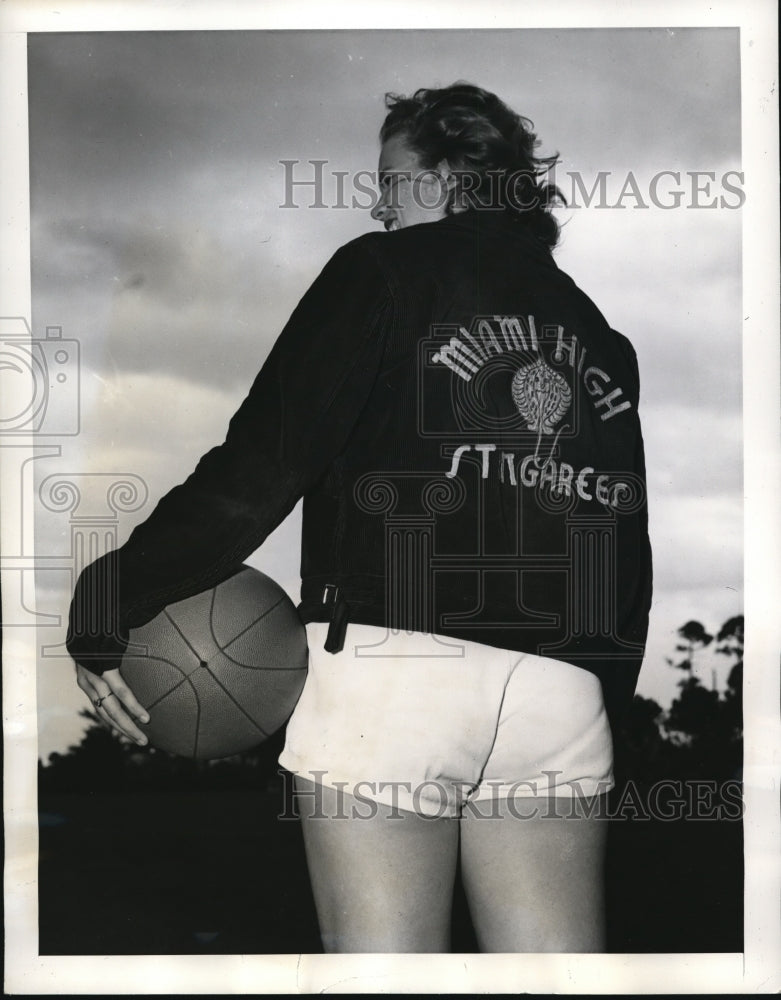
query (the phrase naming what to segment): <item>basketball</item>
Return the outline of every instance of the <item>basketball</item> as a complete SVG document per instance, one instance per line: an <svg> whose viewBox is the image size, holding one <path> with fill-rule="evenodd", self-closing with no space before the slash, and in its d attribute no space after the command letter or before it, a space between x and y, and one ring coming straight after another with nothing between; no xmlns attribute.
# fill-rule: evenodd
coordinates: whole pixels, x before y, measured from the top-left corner
<svg viewBox="0 0 781 1000"><path fill-rule="evenodd" d="M145 626L129 630L130 643L119 671L151 718L143 728L152 746L182 756L198 759L213 759L240 753L264 741L286 723L304 686L307 663L306 631L291 600L276 582L259 571L244 565L237 573L210 590L169 605Z"/></svg>

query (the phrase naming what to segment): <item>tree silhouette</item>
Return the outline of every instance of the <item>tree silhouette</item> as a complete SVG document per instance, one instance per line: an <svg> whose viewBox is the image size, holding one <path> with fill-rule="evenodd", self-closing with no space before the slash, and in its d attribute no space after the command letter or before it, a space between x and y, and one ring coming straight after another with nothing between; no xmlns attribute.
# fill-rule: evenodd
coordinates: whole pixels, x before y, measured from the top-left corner
<svg viewBox="0 0 781 1000"><path fill-rule="evenodd" d="M715 641L713 636L700 621L690 620L677 630L676 658L665 658L670 666L683 672L684 676L678 683L679 692L666 712L653 700L636 695L616 735L615 775L619 784L627 778L648 787L656 781L672 778L697 778L721 781L740 778L742 762L742 675L744 620L742 615L728 619L715 634L716 652L733 660L724 691L710 690L703 686L693 672L696 655Z"/></svg>
<svg viewBox="0 0 781 1000"><path fill-rule="evenodd" d="M695 620L691 620L678 629L678 635L682 641L676 645L676 651L683 652L687 655L676 664L672 659L668 658L667 662L675 667L691 674L693 668L695 652L708 646L713 641L713 636L707 632L702 624ZM686 682L685 681L680 682L682 687Z"/></svg>
<svg viewBox="0 0 781 1000"><path fill-rule="evenodd" d="M138 791L193 790L243 788L262 789L279 797L284 785L277 761L284 742L284 729L242 754L215 760L195 760L174 755L150 746L140 747L128 739L116 735L104 727L94 712L84 709L78 714L90 723L78 744L69 747L67 753L54 752L49 755L46 766L39 762L39 789L44 792Z"/></svg>
<svg viewBox="0 0 781 1000"><path fill-rule="evenodd" d="M90 722L78 744L68 748L67 754L50 754L47 768L39 768L39 785L42 790L55 789L90 792L99 789L120 789L126 786L126 761L128 752L127 741L121 741L102 725L94 712L84 709L78 715Z"/></svg>
<svg viewBox="0 0 781 1000"><path fill-rule="evenodd" d="M687 751L681 758L687 774L720 779L735 777L740 773L742 758L742 691L743 616L736 616L723 624L717 635L717 652L735 659L723 697L718 691L706 689L692 673L695 653L709 645L714 637L697 621L689 621L677 631L682 641L675 648L686 655L680 662L668 661L671 665L689 674L679 682L680 694L673 700L663 725L672 742Z"/></svg>
<svg viewBox="0 0 781 1000"><path fill-rule="evenodd" d="M732 740L740 739L743 724L742 709L743 656L744 644L744 617L740 615L729 619L722 627L717 636L717 652L722 655L732 657L734 662L727 679L724 710Z"/></svg>
<svg viewBox="0 0 781 1000"><path fill-rule="evenodd" d="M665 736L663 727L667 715L655 700L636 695L623 719L620 730L615 741L615 757L614 768L617 785L621 786L628 779L649 786L662 775L669 773L671 745Z"/></svg>

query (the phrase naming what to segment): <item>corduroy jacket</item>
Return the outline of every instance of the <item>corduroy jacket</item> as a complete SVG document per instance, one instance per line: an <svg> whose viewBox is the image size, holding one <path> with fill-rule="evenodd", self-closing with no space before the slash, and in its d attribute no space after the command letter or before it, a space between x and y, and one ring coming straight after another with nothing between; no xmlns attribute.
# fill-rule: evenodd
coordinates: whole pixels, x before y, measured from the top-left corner
<svg viewBox="0 0 781 1000"><path fill-rule="evenodd" d="M332 621L327 648L341 648L349 621L469 640L554 657L598 674L613 723L632 698L644 650L652 590L637 362L630 341L615 331L523 223L503 211L471 210L430 223L359 237L337 251L298 304L230 425L224 443L204 454L191 476L164 496L123 546L87 567L76 584L67 642L72 658L97 674L119 664L129 628L148 622L167 604L204 590L231 575L303 497L300 613L304 621Z"/></svg>

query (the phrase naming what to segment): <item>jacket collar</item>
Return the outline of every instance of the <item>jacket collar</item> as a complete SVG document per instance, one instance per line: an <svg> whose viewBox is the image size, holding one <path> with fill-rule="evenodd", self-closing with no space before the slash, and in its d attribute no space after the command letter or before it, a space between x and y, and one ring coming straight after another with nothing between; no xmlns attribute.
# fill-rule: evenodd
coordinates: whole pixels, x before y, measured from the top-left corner
<svg viewBox="0 0 781 1000"><path fill-rule="evenodd" d="M487 210L474 207L462 212L449 215L433 225L469 230L477 237L481 236L510 238L517 242L519 250L544 265L558 268L548 247L537 238L523 221L506 210Z"/></svg>

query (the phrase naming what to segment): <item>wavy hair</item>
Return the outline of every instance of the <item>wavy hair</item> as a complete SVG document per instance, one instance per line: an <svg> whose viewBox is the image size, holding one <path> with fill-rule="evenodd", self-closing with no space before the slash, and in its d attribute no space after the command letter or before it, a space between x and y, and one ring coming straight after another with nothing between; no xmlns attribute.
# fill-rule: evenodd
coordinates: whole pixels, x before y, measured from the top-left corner
<svg viewBox="0 0 781 1000"><path fill-rule="evenodd" d="M548 157L534 156L539 143L530 120L517 114L495 95L474 85L460 81L444 88L419 89L410 97L386 92L385 101L388 112L380 131L381 142L400 134L426 170L434 169L444 158L454 172L456 183L445 208L452 214L456 202L466 203L471 207L504 209L531 228L532 232L550 249L559 241L559 226L550 208L556 204L567 204L556 185L544 179L558 161L558 153Z"/></svg>

